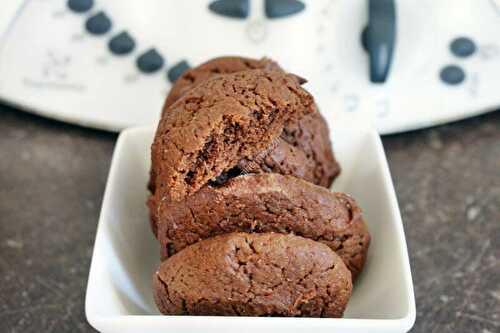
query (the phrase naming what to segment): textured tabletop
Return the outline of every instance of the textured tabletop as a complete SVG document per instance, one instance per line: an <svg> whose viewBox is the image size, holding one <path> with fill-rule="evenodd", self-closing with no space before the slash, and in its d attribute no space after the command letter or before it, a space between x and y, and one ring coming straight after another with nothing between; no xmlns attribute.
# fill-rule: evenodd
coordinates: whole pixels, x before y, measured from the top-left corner
<svg viewBox="0 0 500 333"><path fill-rule="evenodd" d="M116 135L72 126L26 114L0 105L0 332L94 332L84 318L84 296L99 210ZM491 114L431 129L384 137L384 142L402 211L410 254L417 305L417 320L412 332L427 333L466 332L491 333L500 332L500 111Z"/></svg>

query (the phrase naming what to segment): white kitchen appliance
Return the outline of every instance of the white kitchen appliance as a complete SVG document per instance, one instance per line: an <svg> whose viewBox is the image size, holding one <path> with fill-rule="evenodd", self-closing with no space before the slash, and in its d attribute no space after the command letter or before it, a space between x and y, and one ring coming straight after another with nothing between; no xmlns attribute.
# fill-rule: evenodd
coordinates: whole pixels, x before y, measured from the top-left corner
<svg viewBox="0 0 500 333"><path fill-rule="evenodd" d="M315 96L320 108L330 122L343 114L356 113L372 122L382 135L439 124L493 110L500 106L500 0L261 0L1 0L0 5L0 99L27 111L86 126L111 130L120 130L128 126L154 123L157 119L165 96L174 80L184 70L219 55L268 56L277 60L288 70L309 79L306 86Z"/></svg>

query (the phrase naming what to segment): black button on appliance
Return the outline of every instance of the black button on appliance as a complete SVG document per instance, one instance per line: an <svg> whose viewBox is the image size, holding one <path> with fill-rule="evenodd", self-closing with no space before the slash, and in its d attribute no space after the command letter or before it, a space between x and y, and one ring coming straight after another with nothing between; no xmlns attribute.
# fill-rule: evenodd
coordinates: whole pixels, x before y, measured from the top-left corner
<svg viewBox="0 0 500 333"><path fill-rule="evenodd" d="M446 65L440 72L440 77L443 82L450 85L457 85L463 82L465 78L465 73L461 67L454 65Z"/></svg>
<svg viewBox="0 0 500 333"><path fill-rule="evenodd" d="M170 82L173 83L187 70L190 68L190 67L187 61L183 60L182 60L175 65L169 70L167 75Z"/></svg>
<svg viewBox="0 0 500 333"><path fill-rule="evenodd" d="M249 13L249 0L217 0L210 3L208 7L210 11L214 12L216 14L224 16L233 18L244 19L248 17Z"/></svg>
<svg viewBox="0 0 500 333"><path fill-rule="evenodd" d="M154 49L150 49L137 58L137 65L140 71L146 73L152 73L160 69L164 64L164 60L162 56Z"/></svg>
<svg viewBox="0 0 500 333"><path fill-rule="evenodd" d="M78 13L82 13L87 11L91 9L95 1L91 0L68 0L67 5L69 9L73 11Z"/></svg>
<svg viewBox="0 0 500 333"><path fill-rule="evenodd" d="M476 45L475 45L474 41L469 38L465 37L460 37L453 40L450 45L450 49L451 51L455 56L464 58L470 56L475 53L476 49Z"/></svg>
<svg viewBox="0 0 500 333"><path fill-rule="evenodd" d="M302 1L294 0L265 0L265 13L267 17L272 19L285 17L296 14L304 10L305 6Z"/></svg>
<svg viewBox="0 0 500 333"><path fill-rule="evenodd" d="M131 52L134 48L135 46L135 42L133 38L126 32L123 32L115 36L109 41L108 46L110 50L113 54L120 55L124 55Z"/></svg>
<svg viewBox="0 0 500 333"><path fill-rule="evenodd" d="M110 30L112 24L110 18L102 11L92 16L87 20L85 25L88 32L95 35L100 35L104 34Z"/></svg>

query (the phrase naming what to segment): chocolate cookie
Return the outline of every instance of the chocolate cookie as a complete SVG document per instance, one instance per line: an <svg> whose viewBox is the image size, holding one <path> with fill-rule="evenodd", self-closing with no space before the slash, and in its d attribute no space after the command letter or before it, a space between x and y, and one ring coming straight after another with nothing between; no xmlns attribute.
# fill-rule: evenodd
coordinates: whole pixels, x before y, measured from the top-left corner
<svg viewBox="0 0 500 333"><path fill-rule="evenodd" d="M251 70L213 77L201 83L187 93L173 105L160 121L152 147L152 166L154 183L153 190L157 199L178 201L195 192L211 180L232 169L243 159L254 157L271 146L280 136L286 123L296 120L315 111L314 101L311 95L302 89L294 76L275 70Z"/></svg>
<svg viewBox="0 0 500 333"><path fill-rule="evenodd" d="M352 290L351 274L340 258L324 244L296 236L270 233L257 234L234 233L215 237L191 245L162 263L153 278L155 300L161 313L172 315L214 315L342 317Z"/></svg>
<svg viewBox="0 0 500 333"><path fill-rule="evenodd" d="M340 167L334 157L329 137L328 126L318 110L295 121L288 122L285 127L280 139L276 142L263 153L253 157L250 161L241 161L242 166L245 171L256 172L273 172L292 175L325 187L330 187L334 179L340 172ZM172 104L188 91L199 84L217 75L226 74L255 69L271 69L282 70L277 63L267 58L255 59L232 56L228 56L213 59L187 71L175 82L168 95L163 110L163 115ZM154 181L150 181L152 188L154 188Z"/></svg>
<svg viewBox="0 0 500 333"><path fill-rule="evenodd" d="M285 176L277 174L248 174L231 179L221 186L206 186L180 202L161 201L159 212L158 236L161 246L163 258L173 254L198 241L221 234L240 231L241 232L261 233L266 232L291 233L326 244L341 257L355 278L363 268L370 241L370 237L359 208L354 200L346 194L332 192L324 188L291 176Z"/></svg>

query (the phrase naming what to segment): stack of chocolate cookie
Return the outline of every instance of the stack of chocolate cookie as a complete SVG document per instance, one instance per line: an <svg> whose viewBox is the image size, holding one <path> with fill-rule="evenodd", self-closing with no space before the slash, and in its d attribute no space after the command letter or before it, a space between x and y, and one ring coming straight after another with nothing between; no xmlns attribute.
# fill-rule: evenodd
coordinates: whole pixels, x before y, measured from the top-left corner
<svg viewBox="0 0 500 333"><path fill-rule="evenodd" d="M237 57L216 58L186 72L175 83L166 101L152 147L152 158L149 206L153 232L161 245L162 262L154 277L154 296L160 311L165 314L341 317L352 291L352 281L363 269L370 238L359 208L350 196L327 190L340 170L332 152L327 125L318 110L311 95L300 86L305 82L302 78L286 72L270 59L257 60Z"/></svg>

